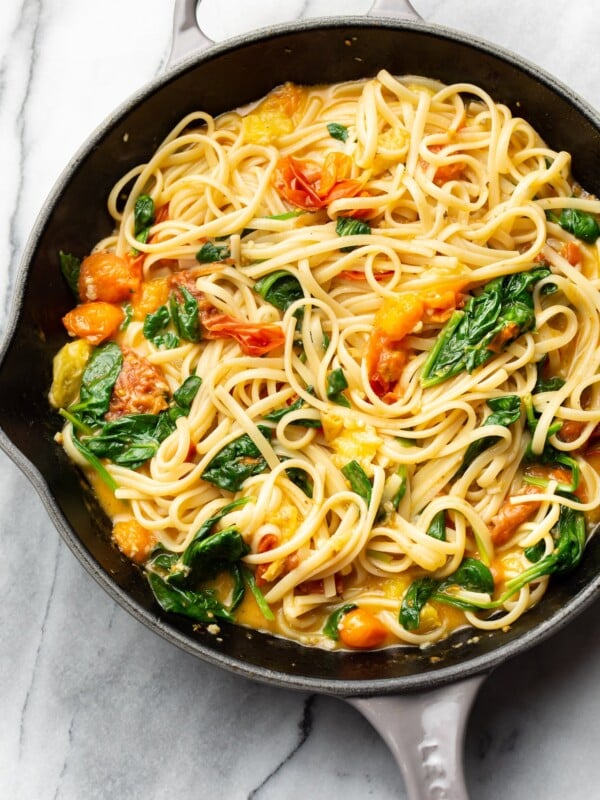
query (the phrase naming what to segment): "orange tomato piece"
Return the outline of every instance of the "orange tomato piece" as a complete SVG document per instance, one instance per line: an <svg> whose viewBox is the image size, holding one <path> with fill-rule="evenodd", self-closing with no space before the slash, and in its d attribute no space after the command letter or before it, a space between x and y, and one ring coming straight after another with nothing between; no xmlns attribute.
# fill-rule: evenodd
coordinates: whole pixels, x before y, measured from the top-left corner
<svg viewBox="0 0 600 800"><path fill-rule="evenodd" d="M582 263L583 258L581 249L578 243L574 242L567 242L561 249L561 255L563 255L571 266L577 266Z"/></svg>
<svg viewBox="0 0 600 800"><path fill-rule="evenodd" d="M344 270L339 273L339 277L346 280L355 281L365 281L366 279L365 272L360 270ZM376 281L382 281L392 277L395 273L392 271L385 270L383 271L373 273L373 276Z"/></svg>
<svg viewBox="0 0 600 800"><path fill-rule="evenodd" d="M81 304L77 306L62 318L63 323L68 332L72 336L85 339L92 344L97 345L114 335L124 319L124 312L120 307L107 302L99 301Z"/></svg>
<svg viewBox="0 0 600 800"><path fill-rule="evenodd" d="M396 342L400 341L413 330L422 319L425 311L425 305L423 301L417 294L409 293L405 293L392 297L386 297L375 315L374 322L375 328L379 330L390 340Z"/></svg>
<svg viewBox="0 0 600 800"><path fill-rule="evenodd" d="M304 106L306 99L306 92L302 87L290 82L286 83L272 91L263 102L265 107L275 107L280 108L288 117L294 117Z"/></svg>
<svg viewBox="0 0 600 800"><path fill-rule="evenodd" d="M388 632L385 626L370 612L362 608L355 608L344 614L340 621L338 628L340 640L347 646L354 649L373 649L381 646L387 638Z"/></svg>
<svg viewBox="0 0 600 800"><path fill-rule="evenodd" d="M267 552L275 548L279 545L279 537L274 534L267 534L261 537L257 550L258 553ZM270 562L257 565L255 575L255 579L258 586L264 586L267 581L265 580L264 576L271 564Z"/></svg>
<svg viewBox="0 0 600 800"><path fill-rule="evenodd" d="M401 343L395 343L379 331L375 330L369 340L366 357L367 371L371 386L378 396L385 399L395 388L402 375L403 370L408 359L408 353ZM389 397L391 401L395 397Z"/></svg>
<svg viewBox="0 0 600 800"><path fill-rule="evenodd" d="M95 252L83 259L78 280L78 289L80 298L83 302L102 301L110 303L118 303L131 299L133 294L138 288L141 281L142 267L141 259L133 259L121 257L109 252Z"/></svg>
<svg viewBox="0 0 600 800"><path fill-rule="evenodd" d="M516 322L509 322L498 333L487 346L490 351L500 353L506 344L516 338L521 330Z"/></svg>
<svg viewBox="0 0 600 800"><path fill-rule="evenodd" d="M349 156L338 151L334 151L327 154L321 172L317 191L320 197L326 197L333 189L337 183L348 178L350 174L352 161Z"/></svg>
<svg viewBox="0 0 600 800"><path fill-rule="evenodd" d="M166 303L168 299L170 291L169 278L165 277L161 277L142 282L132 298L133 318L137 321L143 321L147 314L154 313L158 308Z"/></svg>
<svg viewBox="0 0 600 800"><path fill-rule="evenodd" d="M145 528L135 519L131 519L120 521L114 524L112 533L113 539L123 554L128 558L137 563L142 563L146 561L156 543L156 538L153 532Z"/></svg>
<svg viewBox="0 0 600 800"><path fill-rule="evenodd" d="M463 162L453 162L448 164L442 165L437 168L434 176L433 181L437 186L441 186L446 183L452 180L457 180L461 178L467 165Z"/></svg>

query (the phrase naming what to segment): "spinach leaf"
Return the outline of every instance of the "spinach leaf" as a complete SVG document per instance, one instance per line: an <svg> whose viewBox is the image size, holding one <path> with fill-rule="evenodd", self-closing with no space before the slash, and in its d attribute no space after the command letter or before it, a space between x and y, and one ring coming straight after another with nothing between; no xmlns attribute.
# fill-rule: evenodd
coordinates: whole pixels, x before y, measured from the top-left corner
<svg viewBox="0 0 600 800"><path fill-rule="evenodd" d="M264 419L268 421L277 423L285 416L291 412L308 407L302 398L298 397L293 403L288 406L274 410L265 415ZM290 424L311 428L320 428L322 424L320 419L299 419ZM306 390L312 394L314 391L310 387Z"/></svg>
<svg viewBox="0 0 600 800"><path fill-rule="evenodd" d="M124 317L123 321L119 327L119 330L124 331L128 328L133 318L133 307L131 303L126 303L123 307Z"/></svg>
<svg viewBox="0 0 600 800"><path fill-rule="evenodd" d="M268 468L268 464L255 444L248 434L243 434L220 450L211 460L201 475L204 480L226 490L233 492L238 491L249 477L262 473ZM258 429L268 439L272 438L273 429L266 426L258 425Z"/></svg>
<svg viewBox="0 0 600 800"><path fill-rule="evenodd" d="M238 608L244 597L245 593L245 586L241 564L238 562L230 565L230 573L232 578L233 584L231 601L229 605L229 610L231 614Z"/></svg>
<svg viewBox="0 0 600 800"><path fill-rule="evenodd" d="M333 122L326 125L330 136L333 138L343 142L347 141L348 137L348 129L345 125L338 123Z"/></svg>
<svg viewBox="0 0 600 800"><path fill-rule="evenodd" d="M89 464L95 471L112 492L119 488L118 484L102 463L81 441L78 437L76 430L77 421L63 409L59 411L65 418L73 424L74 429L72 437L72 441L76 448Z"/></svg>
<svg viewBox="0 0 600 800"><path fill-rule="evenodd" d="M268 215L261 218L268 219L278 221L285 221L296 218L303 215L307 213L305 210L296 210L280 213L282 214Z"/></svg>
<svg viewBox="0 0 600 800"><path fill-rule="evenodd" d="M376 523L380 522L388 517L392 509L398 511L400 504L406 493L408 486L408 472L405 464L400 464L397 468L396 472L388 475L385 481L382 497L375 519Z"/></svg>
<svg viewBox="0 0 600 800"><path fill-rule="evenodd" d="M216 599L214 591L210 590L196 591L181 589L167 582L157 574L153 572L147 572L147 578L155 598L163 610L185 616L202 623L210 623L217 619L228 621L234 621L231 613Z"/></svg>
<svg viewBox="0 0 600 800"><path fill-rule="evenodd" d="M546 216L549 220L558 224L565 230L585 242L591 244L595 243L600 235L600 227L595 217L585 212L572 208L567 208L562 210L561 214L557 217L553 212L547 211Z"/></svg>
<svg viewBox="0 0 600 800"><path fill-rule="evenodd" d="M337 404L346 407L350 407L350 402L346 396L341 393L349 387L345 376L341 368L339 368L330 372L327 376L327 380L326 395L328 399Z"/></svg>
<svg viewBox="0 0 600 800"><path fill-rule="evenodd" d="M150 414L132 414L122 416L115 420L104 425L99 434L86 440L85 444L90 451L99 458L107 458L119 465L135 469L149 459L156 453L161 441L160 435L157 430L159 419L158 415Z"/></svg>
<svg viewBox="0 0 600 800"><path fill-rule="evenodd" d="M361 465L356 460L352 460L342 467L341 472L348 481L352 490L366 501L367 506L370 506L372 494L372 484Z"/></svg>
<svg viewBox="0 0 600 800"><path fill-rule="evenodd" d="M533 453L530 441L525 454L525 462L536 463L544 465L563 465L571 471L571 484L558 483L557 488L559 492L573 492L578 489L580 477L580 469L577 460L568 454L555 448L546 440L541 453ZM539 418L533 405L532 398L529 396L524 399L527 425L533 437L537 427ZM549 479L525 474L524 479L527 483L545 488L548 486ZM548 438L558 432L562 426L562 422L558 420L548 427Z"/></svg>
<svg viewBox="0 0 600 800"><path fill-rule="evenodd" d="M235 525L200 539L195 538L185 550L181 559L184 567L189 567L190 571L187 580L191 582L200 582L214 577L232 564L238 561L250 552L250 548L244 540L240 532Z"/></svg>
<svg viewBox="0 0 600 800"><path fill-rule="evenodd" d="M171 320L169 309L165 304L154 312L146 315L143 326L143 331L144 337L158 348L171 349L180 345L180 339L176 334L167 330Z"/></svg>
<svg viewBox="0 0 600 800"><path fill-rule="evenodd" d="M553 551L541 558L542 548L528 548L529 556L539 559L524 571L506 582L506 591L498 599L489 601L479 601L473 598L466 599L457 594L449 593L445 591L450 585L455 584L470 591L492 593L494 585L490 570L475 559L465 559L455 574L436 587L433 579L419 579L410 586L405 599L412 592L412 596L419 591L419 581L433 581L434 587L427 597L465 610L493 610L499 608L510 598L528 584L546 575L565 573L577 567L581 560L585 544L586 532L585 518L582 511L561 505L559 519L552 532L555 543ZM405 620L410 624L414 624L414 618L409 615Z"/></svg>
<svg viewBox="0 0 600 800"><path fill-rule="evenodd" d="M427 530L427 535L439 541L446 541L445 511L442 510L434 516Z"/></svg>
<svg viewBox="0 0 600 800"><path fill-rule="evenodd" d="M289 306L296 301L304 297L304 293L301 285L298 279L291 273L283 270L279 270L264 276L253 286L254 290L264 299L272 305L285 312Z"/></svg>
<svg viewBox="0 0 600 800"><path fill-rule="evenodd" d="M539 416L533 404L533 400L531 395L527 395L523 399L526 415L526 424L532 436L534 435L538 424ZM562 421L555 421L549 426L546 439L558 432L562 426ZM529 445L527 452L527 458L534 458L537 457L533 455Z"/></svg>
<svg viewBox="0 0 600 800"><path fill-rule="evenodd" d="M80 400L69 408L70 413L76 415L83 423L93 426L101 424L102 418L109 408L112 391L122 366L123 356L120 347L115 343L111 342L97 347L93 352L83 372L80 390Z"/></svg>
<svg viewBox="0 0 600 800"><path fill-rule="evenodd" d="M196 254L196 259L201 263L211 263L223 261L230 257L230 251L228 245L217 245L212 242L206 242Z"/></svg>
<svg viewBox="0 0 600 800"><path fill-rule="evenodd" d="M171 418L173 419L173 411L176 418L180 416L188 416L190 412L192 404L202 383L201 377L196 375L189 375L181 385L173 394L173 399L175 404L172 408Z"/></svg>
<svg viewBox="0 0 600 800"><path fill-rule="evenodd" d="M403 464L398 467L397 473L400 478L400 483L395 493L392 498L392 502L393 508L397 511L401 502L405 495L408 485L408 473L406 465Z"/></svg>
<svg viewBox="0 0 600 800"><path fill-rule="evenodd" d="M154 201L148 194L140 194L136 200L134 208L134 233L136 240L144 243L147 241L150 228L154 221Z"/></svg>
<svg viewBox="0 0 600 800"><path fill-rule="evenodd" d="M74 255L59 251L59 263L61 272L76 299L79 300L79 292L78 283L81 265L81 260Z"/></svg>
<svg viewBox="0 0 600 800"><path fill-rule="evenodd" d="M330 638L335 641L339 640L339 628L341 620L345 614L357 608L356 604L352 603L348 603L336 609L328 618L323 628L323 633Z"/></svg>
<svg viewBox="0 0 600 800"><path fill-rule="evenodd" d="M198 302L186 287L179 286L177 292L171 293L168 304L160 307L153 313L146 315L143 327L144 337L158 348L172 349L179 346L181 339L193 342L201 341L201 331ZM176 333L167 329L172 321Z"/></svg>
<svg viewBox="0 0 600 800"><path fill-rule="evenodd" d="M435 592L435 598L439 599L439 594L451 586L456 585L469 591L490 594L494 592L494 581L493 576L489 568L481 561L475 558L467 557L461 563L457 570L451 575L440 583Z"/></svg>
<svg viewBox="0 0 600 800"><path fill-rule="evenodd" d="M201 384L201 379L197 376L189 376L174 394L173 403L169 408L157 414L136 414L124 415L113 421L104 424L98 435L86 439L84 443L89 452L98 458L108 458L117 464L135 469L155 455L160 443L175 430L175 421L179 416L188 415L194 398Z"/></svg>
<svg viewBox="0 0 600 800"><path fill-rule="evenodd" d="M537 563L541 559L545 552L545 544L544 540L541 540L534 545L525 549L524 550L524 554L529 561L533 563Z"/></svg>
<svg viewBox="0 0 600 800"><path fill-rule="evenodd" d="M248 497L241 497L224 506L214 515L203 523L193 537L193 541L201 541L211 534L215 525L224 517L233 511L245 505L251 499Z"/></svg>
<svg viewBox="0 0 600 800"><path fill-rule="evenodd" d="M296 467L291 467L286 469L286 473L291 482L298 486L304 493L307 497L312 498L313 496L314 484L307 474L303 469Z"/></svg>
<svg viewBox="0 0 600 800"><path fill-rule="evenodd" d="M155 551L145 565L146 570L157 573L162 579L168 583L172 583L183 586L189 570L183 567L180 554L165 550L160 549Z"/></svg>
<svg viewBox="0 0 600 800"><path fill-rule="evenodd" d="M485 285L479 295L471 297L463 310L454 311L424 363L421 375L421 386L428 387L438 384L463 371L471 372L491 359L497 351L503 349L522 334L536 327L532 295L533 288L537 282L551 274L547 267L539 267L520 273L495 279Z"/></svg>
<svg viewBox="0 0 600 800"><path fill-rule="evenodd" d="M548 357L546 353L541 360L537 364L537 379L533 390L533 394L559 390L566 382L558 376L553 376L545 378L543 374L544 367Z"/></svg>
<svg viewBox="0 0 600 800"><path fill-rule="evenodd" d="M274 621L275 617L271 609L265 599L259 587L257 586L254 573L246 567L244 565L241 569L244 580L247 586L251 592L259 609L267 621Z"/></svg>
<svg viewBox="0 0 600 800"><path fill-rule="evenodd" d="M169 299L169 310L171 319L180 338L192 342L199 342L201 339L201 330L200 326L198 302L185 286L179 286L177 291L181 294L182 302L178 301L176 294L172 293Z"/></svg>
<svg viewBox="0 0 600 800"><path fill-rule="evenodd" d="M432 578L424 577L415 580L409 587L402 600L399 617L400 624L408 631L413 631L419 628L420 622L420 615L423 608L428 601L439 583Z"/></svg>
<svg viewBox="0 0 600 800"><path fill-rule="evenodd" d="M458 595L448 593L448 589L453 586L458 586L469 591L490 594L494 591L494 582L492 574L488 567L479 560L472 558L465 558L454 573L441 581L430 577L418 578L410 586L405 594L400 608L399 621L407 630L417 630L420 624L420 614L425 604L432 599L469 610L476 607L469 601L465 601Z"/></svg>
<svg viewBox="0 0 600 800"><path fill-rule="evenodd" d="M519 420L521 412L521 402L519 397L515 395L508 395L491 399L486 402L492 412L483 422L481 427L493 425L501 425L507 427ZM462 475L474 460L479 455L498 441L500 437L494 436L486 436L471 442L467 448L457 475Z"/></svg>
<svg viewBox="0 0 600 800"><path fill-rule="evenodd" d="M362 220L351 217L341 216L337 218L336 227L336 232L340 237L356 235L371 234L371 228L367 223ZM354 249L355 246L340 247L341 252L348 252Z"/></svg>
<svg viewBox="0 0 600 800"><path fill-rule="evenodd" d="M574 569L580 563L583 553L586 537L585 517L582 511L562 505L560 511L559 519L552 532L555 543L553 550L519 575L507 582L507 593L497 602L499 604L529 583L545 575L565 573Z"/></svg>

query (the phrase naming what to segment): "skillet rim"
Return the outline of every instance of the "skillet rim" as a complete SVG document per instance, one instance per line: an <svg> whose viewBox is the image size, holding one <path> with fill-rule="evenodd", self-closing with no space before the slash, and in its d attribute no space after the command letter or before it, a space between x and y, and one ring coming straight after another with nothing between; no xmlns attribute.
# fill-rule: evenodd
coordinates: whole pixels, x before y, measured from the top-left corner
<svg viewBox="0 0 600 800"><path fill-rule="evenodd" d="M440 667L434 671L394 677L348 680L337 678L317 678L259 666L213 649L200 640L191 638L171 624L168 618L145 609L98 564L61 511L42 474L0 428L0 447L24 474L36 490L46 511L63 540L80 563L109 596L145 626L179 648L211 664L251 679L280 687L347 697L381 695L426 690L489 671L511 657L524 652L557 632L592 603L600 591L600 573L593 578L563 606L514 640L498 644L491 652L466 657L461 663ZM272 26L226 40L198 53L188 55L133 93L119 105L88 135L55 182L34 222L22 255L12 291L13 297L5 331L0 346L0 377L5 357L19 328L29 268L51 214L65 189L91 150L135 107L171 81L200 64L244 46L290 34L301 34L311 30L388 28L422 33L442 38L490 55L525 73L535 81L561 96L600 132L600 116L592 106L565 84L519 55L487 41L438 25L388 17L355 16L342 19L338 17L322 17Z"/></svg>

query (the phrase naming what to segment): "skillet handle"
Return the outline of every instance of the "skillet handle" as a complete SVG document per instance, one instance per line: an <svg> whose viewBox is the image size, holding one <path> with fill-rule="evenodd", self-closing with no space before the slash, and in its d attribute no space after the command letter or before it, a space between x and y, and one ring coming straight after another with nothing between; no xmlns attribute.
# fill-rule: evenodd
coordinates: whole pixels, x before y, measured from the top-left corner
<svg viewBox="0 0 600 800"><path fill-rule="evenodd" d="M215 43L203 33L198 24L196 13L200 0L175 0L171 50L167 62L167 68L185 56L194 52L201 52Z"/></svg>
<svg viewBox="0 0 600 800"><path fill-rule="evenodd" d="M190 53L197 53L210 47L214 42L206 36L199 26L197 19L197 8L201 0L175 0L172 41L170 53L167 62L167 68ZM366 16L384 16L398 18L422 19L409 0L373 0L373 3Z"/></svg>
<svg viewBox="0 0 600 800"><path fill-rule="evenodd" d="M388 697L346 698L348 702L360 711L371 723L389 746L403 774L409 800L468 800L463 770L463 747L467 718L478 689L486 676L473 677L457 683L420 693Z"/></svg>

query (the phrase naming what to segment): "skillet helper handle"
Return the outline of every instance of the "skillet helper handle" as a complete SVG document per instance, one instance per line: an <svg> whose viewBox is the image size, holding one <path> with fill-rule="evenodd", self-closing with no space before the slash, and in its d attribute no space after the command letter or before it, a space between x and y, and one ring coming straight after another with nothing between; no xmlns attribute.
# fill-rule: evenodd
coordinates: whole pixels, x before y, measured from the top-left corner
<svg viewBox="0 0 600 800"><path fill-rule="evenodd" d="M167 68L188 54L201 52L215 43L206 36L199 26L197 18L197 8L201 0L175 0L172 42L171 49L167 63ZM374 0L367 16L385 16L397 18L409 18L415 20L421 20L420 16L409 0Z"/></svg>
<svg viewBox="0 0 600 800"><path fill-rule="evenodd" d="M363 698L346 698L348 702L363 714L380 734L391 750L403 774L409 800L468 800L463 768L463 750L466 724L471 707L479 687L486 676L476 676L466 680L421 693Z"/></svg>
<svg viewBox="0 0 600 800"><path fill-rule="evenodd" d="M414 7L411 0L374 0L372 5L368 12L367 16L374 16L400 18L406 18L418 21L424 19Z"/></svg>
<svg viewBox="0 0 600 800"><path fill-rule="evenodd" d="M194 53L199 53L215 43L205 35L199 27L196 14L200 0L175 0L171 50L167 62L167 68L185 56Z"/></svg>

